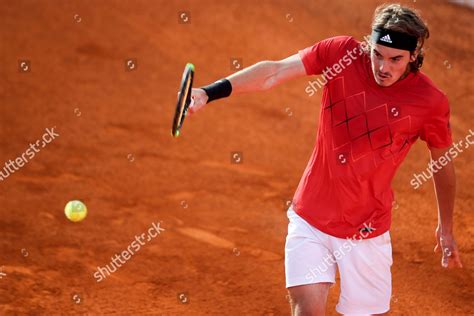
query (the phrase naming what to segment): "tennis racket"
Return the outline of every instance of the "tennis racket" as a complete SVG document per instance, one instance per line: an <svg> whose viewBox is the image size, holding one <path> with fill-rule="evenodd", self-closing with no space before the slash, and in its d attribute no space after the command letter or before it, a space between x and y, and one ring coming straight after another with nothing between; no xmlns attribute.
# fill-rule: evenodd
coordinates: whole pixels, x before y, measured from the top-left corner
<svg viewBox="0 0 474 316"><path fill-rule="evenodd" d="M188 108L191 103L191 96L192 86L194 74L194 65L190 63L187 63L184 70L179 91L178 99L174 116L172 128L172 136L177 138L180 134L180 130L182 127Z"/></svg>

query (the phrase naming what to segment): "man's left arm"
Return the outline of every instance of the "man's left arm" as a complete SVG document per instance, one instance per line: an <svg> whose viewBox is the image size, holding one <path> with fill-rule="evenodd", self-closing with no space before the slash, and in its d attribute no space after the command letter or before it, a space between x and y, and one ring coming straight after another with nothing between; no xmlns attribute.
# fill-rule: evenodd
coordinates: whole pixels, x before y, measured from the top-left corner
<svg viewBox="0 0 474 316"><path fill-rule="evenodd" d="M456 186L456 179L454 165L448 148L430 148L433 172L433 177L438 208L438 225L435 233L437 244L434 249L435 253L442 249L442 256L441 265L445 268L451 268L458 267L462 268L462 264L460 260L460 255L453 234L453 214Z"/></svg>

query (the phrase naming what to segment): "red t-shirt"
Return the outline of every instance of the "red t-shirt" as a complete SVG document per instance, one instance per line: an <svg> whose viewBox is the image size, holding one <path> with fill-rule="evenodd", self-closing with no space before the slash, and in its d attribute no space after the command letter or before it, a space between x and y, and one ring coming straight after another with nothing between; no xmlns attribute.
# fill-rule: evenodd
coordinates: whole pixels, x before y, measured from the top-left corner
<svg viewBox="0 0 474 316"><path fill-rule="evenodd" d="M341 238L372 238L382 234L390 228L393 197L391 182L397 169L407 154L411 146L419 137L427 143L428 147L444 148L450 146L452 142L449 124L449 105L446 95L436 87L427 76L420 72L412 72L403 79L388 87L380 87L374 79L369 56L360 49L360 42L348 36L338 36L321 41L299 52L308 75L321 74L327 67L332 68L331 72L326 71L325 76L328 82L324 86L320 114L320 119L315 146L307 166L301 179L293 199L293 210L316 228L330 235ZM319 80L324 84L324 78Z"/></svg>

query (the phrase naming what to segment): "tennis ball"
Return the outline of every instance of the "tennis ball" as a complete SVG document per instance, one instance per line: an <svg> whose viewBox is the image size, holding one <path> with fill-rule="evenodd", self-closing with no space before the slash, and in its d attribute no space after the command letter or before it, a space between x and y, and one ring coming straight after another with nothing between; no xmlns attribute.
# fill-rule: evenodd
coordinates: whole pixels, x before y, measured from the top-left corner
<svg viewBox="0 0 474 316"><path fill-rule="evenodd" d="M78 200L72 200L74 201L69 201L66 205L64 210L66 216L69 220L73 222L77 222L81 221L86 217L87 213L87 208L84 203Z"/></svg>

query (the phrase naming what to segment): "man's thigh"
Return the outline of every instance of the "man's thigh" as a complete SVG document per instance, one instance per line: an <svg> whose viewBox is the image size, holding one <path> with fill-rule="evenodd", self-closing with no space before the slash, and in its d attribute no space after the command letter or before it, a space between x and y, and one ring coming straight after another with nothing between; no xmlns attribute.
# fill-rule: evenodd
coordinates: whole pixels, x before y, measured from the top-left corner
<svg viewBox="0 0 474 316"><path fill-rule="evenodd" d="M335 283L336 267L335 260L332 255L331 251L328 247L329 238L317 230L294 212L290 207L287 214L289 220L288 231L285 247L285 264L286 286L287 288L311 284L315 284L325 282Z"/></svg>
<svg viewBox="0 0 474 316"><path fill-rule="evenodd" d="M353 314L366 315L373 315L386 313L390 307L391 292L392 286L391 279L392 253L390 234L387 232L382 235L370 239L359 241L355 241L350 250L339 256L337 264L340 276L341 286L341 292L336 309L339 313L349 315ZM334 241L332 247L338 249L338 241Z"/></svg>

